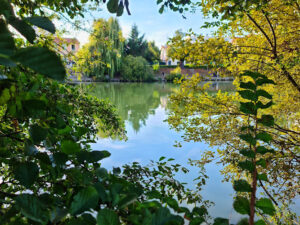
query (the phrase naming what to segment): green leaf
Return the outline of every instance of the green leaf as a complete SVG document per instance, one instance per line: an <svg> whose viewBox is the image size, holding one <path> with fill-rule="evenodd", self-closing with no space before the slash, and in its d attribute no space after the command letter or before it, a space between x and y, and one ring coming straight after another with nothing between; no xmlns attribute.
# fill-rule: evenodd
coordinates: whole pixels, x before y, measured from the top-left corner
<svg viewBox="0 0 300 225"><path fill-rule="evenodd" d="M271 139L272 141L272 136L269 134L265 132L261 132L256 135L256 139L263 141L267 143L270 143Z"/></svg>
<svg viewBox="0 0 300 225"><path fill-rule="evenodd" d="M248 218L244 218L240 220L239 221L236 225L249 225L249 219Z"/></svg>
<svg viewBox="0 0 300 225"><path fill-rule="evenodd" d="M110 156L111 154L107 151L90 151L92 152L84 151L80 151L77 155L78 160L81 164L82 163L86 161L88 163L92 163L97 162L101 160Z"/></svg>
<svg viewBox="0 0 300 225"><path fill-rule="evenodd" d="M251 134L242 134L238 136L240 137L240 138L248 143L252 145L255 145L256 143L256 141L254 137L253 138Z"/></svg>
<svg viewBox="0 0 300 225"><path fill-rule="evenodd" d="M151 225L159 225L172 224L177 222L178 223L183 223L183 219L179 216L175 216L170 213L169 209L161 207L158 210L153 216L151 221Z"/></svg>
<svg viewBox="0 0 300 225"><path fill-rule="evenodd" d="M25 20L32 24L43 29L48 31L54 34L55 32L55 26L49 18L40 16L35 16L31 17L25 18L27 19Z"/></svg>
<svg viewBox="0 0 300 225"><path fill-rule="evenodd" d="M260 86L264 84L274 84L276 83L272 80L265 77L266 78L261 78L256 81L256 84Z"/></svg>
<svg viewBox="0 0 300 225"><path fill-rule="evenodd" d="M240 213L241 214L249 214L250 212L250 207L249 200L247 198L243 197L237 196L233 204L233 206L236 212Z"/></svg>
<svg viewBox="0 0 300 225"><path fill-rule="evenodd" d="M252 188L251 187L246 180L235 180L233 186L234 190L240 192L252 192Z"/></svg>
<svg viewBox="0 0 300 225"><path fill-rule="evenodd" d="M274 150L270 150L263 146L258 146L256 150L256 152L262 155L266 154L267 153L274 153Z"/></svg>
<svg viewBox="0 0 300 225"><path fill-rule="evenodd" d="M26 47L28 48L19 49L13 57L12 55L12 59L17 62L21 63L21 64L30 68L37 72L44 75L57 80L62 80L66 77L66 72L64 67L60 59L56 54L55 52L49 50L49 49L42 47Z"/></svg>
<svg viewBox="0 0 300 225"><path fill-rule="evenodd" d="M15 179L19 181L22 186L23 184L26 188L30 188L33 183L35 182L38 177L39 171L38 165L32 162L26 162L18 164L14 171Z"/></svg>
<svg viewBox="0 0 300 225"><path fill-rule="evenodd" d="M274 117L271 115L262 115L262 116L259 120L258 118L258 123L260 123L266 126L270 127L274 125Z"/></svg>
<svg viewBox="0 0 300 225"><path fill-rule="evenodd" d="M75 195L73 201L72 200L70 211L72 215L74 215L78 214L95 207L97 206L98 200L99 198L97 190L92 186L88 186L80 191L79 193Z"/></svg>
<svg viewBox="0 0 300 225"><path fill-rule="evenodd" d="M164 11L164 5L162 5L159 10L159 12L161 15Z"/></svg>
<svg viewBox="0 0 300 225"><path fill-rule="evenodd" d="M252 82L240 82L240 88L248 89L255 90L256 90L256 85Z"/></svg>
<svg viewBox="0 0 300 225"><path fill-rule="evenodd" d="M66 154L75 154L75 153L80 151L81 149L79 144L70 140L63 140L61 146L61 151Z"/></svg>
<svg viewBox="0 0 300 225"><path fill-rule="evenodd" d="M255 154L254 151L246 149L242 149L241 151L240 149L240 153L245 156L249 158L255 158Z"/></svg>
<svg viewBox="0 0 300 225"><path fill-rule="evenodd" d="M204 221L205 223L205 219L202 217L195 217L192 219L191 220L189 224L190 225L201 225Z"/></svg>
<svg viewBox="0 0 300 225"><path fill-rule="evenodd" d="M176 211L177 209L178 211L179 206L176 200L170 197L169 197L165 199L166 203L169 204L167 205Z"/></svg>
<svg viewBox="0 0 300 225"><path fill-rule="evenodd" d="M113 167L113 174L116 175L120 174L121 173L121 169L118 167Z"/></svg>
<svg viewBox="0 0 300 225"><path fill-rule="evenodd" d="M270 107L274 104L273 103L272 101L267 102L269 103L264 104L260 101L258 101L256 105L258 107L256 108L265 109Z"/></svg>
<svg viewBox="0 0 300 225"><path fill-rule="evenodd" d="M68 155L64 154L66 153L59 152L57 152L53 154L53 158L56 165L59 166L64 166L68 160Z"/></svg>
<svg viewBox="0 0 300 225"><path fill-rule="evenodd" d="M248 170L249 172L253 172L254 170L254 166L252 162L248 160L244 161L240 162L239 161L238 166L244 170Z"/></svg>
<svg viewBox="0 0 300 225"><path fill-rule="evenodd" d="M32 44L33 44L34 40L35 40L36 36L35 30L28 24L25 21L13 16L9 18L9 24L11 25L21 34Z"/></svg>
<svg viewBox="0 0 300 225"><path fill-rule="evenodd" d="M257 72L249 71L246 71L240 75L243 76L248 76L254 79L255 80L259 78L260 77L265 77L265 76Z"/></svg>
<svg viewBox="0 0 300 225"><path fill-rule="evenodd" d="M264 168L266 168L267 165L265 159L261 159L257 161L256 164L262 166Z"/></svg>
<svg viewBox="0 0 300 225"><path fill-rule="evenodd" d="M254 225L266 225L266 224L263 220L259 220L255 222Z"/></svg>
<svg viewBox="0 0 300 225"><path fill-rule="evenodd" d="M167 158L163 156L159 158L159 161L162 161Z"/></svg>
<svg viewBox="0 0 300 225"><path fill-rule="evenodd" d="M7 28L6 24L5 23L1 18L0 20L0 54L1 54L5 55L10 56L14 54L15 48L14 40L12 36L12 35ZM9 60L8 58L7 60Z"/></svg>
<svg viewBox="0 0 300 225"><path fill-rule="evenodd" d="M267 176L264 172L263 174L258 174L257 177L259 180L266 181L267 183L268 179Z"/></svg>
<svg viewBox="0 0 300 225"><path fill-rule="evenodd" d="M256 95L253 91L248 90L244 90L242 91L238 91L242 98L247 99L253 101L257 101L257 99L258 99Z"/></svg>
<svg viewBox="0 0 300 225"><path fill-rule="evenodd" d="M256 207L262 210L263 212L264 213L269 215L272 216L274 215L276 210L275 209L273 205L271 200L267 198L262 198L257 201L256 202Z"/></svg>
<svg viewBox="0 0 300 225"><path fill-rule="evenodd" d="M119 208L121 209L132 203L136 201L138 196L136 195L138 194L132 193L128 193L125 197L120 200L118 204Z"/></svg>
<svg viewBox="0 0 300 225"><path fill-rule="evenodd" d="M119 4L117 12L117 16L122 16L123 15L124 7L123 2L122 0Z"/></svg>
<svg viewBox="0 0 300 225"><path fill-rule="evenodd" d="M109 0L107 4L107 8L110 13L117 13L118 9L118 4L119 0Z"/></svg>
<svg viewBox="0 0 300 225"><path fill-rule="evenodd" d="M263 90L257 90L256 92L256 96L259 97L260 96L270 99L272 99L272 95L270 95L267 91Z"/></svg>
<svg viewBox="0 0 300 225"><path fill-rule="evenodd" d="M200 216L208 215L208 212L206 207L204 206L200 206L202 207L194 207L192 213Z"/></svg>
<svg viewBox="0 0 300 225"><path fill-rule="evenodd" d="M24 216L32 220L40 223L45 224L48 222L49 218L49 214L46 210L45 206L38 198L33 195L29 194L20 194L20 195L16 197L16 206Z"/></svg>
<svg viewBox="0 0 300 225"><path fill-rule="evenodd" d="M106 208L99 211L97 217L97 225L120 225L120 222L118 216L115 212L110 209L109 209Z"/></svg>
<svg viewBox="0 0 300 225"><path fill-rule="evenodd" d="M240 111L246 114L250 114L255 115L257 114L257 111L255 105L251 102L241 102L240 105Z"/></svg>
<svg viewBox="0 0 300 225"><path fill-rule="evenodd" d="M215 218L214 221L213 225L229 225L229 220L224 218Z"/></svg>
<svg viewBox="0 0 300 225"><path fill-rule="evenodd" d="M104 168L98 168L97 167L96 174L99 178L103 178L102 179L107 177L108 175L108 173L106 169Z"/></svg>
<svg viewBox="0 0 300 225"><path fill-rule="evenodd" d="M39 144L42 141L46 139L48 133L47 129L41 127L37 125L34 125L30 127L29 132L30 135L32 139L35 144Z"/></svg>

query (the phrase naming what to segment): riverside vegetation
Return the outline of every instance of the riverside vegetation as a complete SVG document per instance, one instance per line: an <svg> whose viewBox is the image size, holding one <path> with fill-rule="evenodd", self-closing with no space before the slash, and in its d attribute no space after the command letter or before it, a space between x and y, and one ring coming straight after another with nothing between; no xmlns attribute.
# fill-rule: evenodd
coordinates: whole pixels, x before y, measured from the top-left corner
<svg viewBox="0 0 300 225"><path fill-rule="evenodd" d="M106 225L129 224L182 224L187 223L192 225L205 223L218 225L231 223L228 218L214 218L210 221L207 209L210 203L201 199L200 193L188 189L173 177L177 171L189 172L184 168L163 157L152 167L145 167L136 163L108 171L101 166L101 160L111 155L105 150L92 150L90 144L94 142L98 132L117 138L126 138L123 124L110 103L84 94L77 88L62 83L66 75L65 69L60 59L35 32L33 25L54 33L55 27L47 15L49 8L55 12L63 12L73 17L86 11L86 1L40 1L24 3L17 1L0 0L0 60L1 68L0 117L1 121L0 146L1 175L0 182L0 224L91 224ZM205 25L220 27L219 34L247 32L247 38L241 38L236 41L239 45L230 45L220 37L208 42L200 38L187 56L192 64L219 60L236 77L237 93L219 93L215 95L207 95L205 87L199 87L200 77L196 76L182 81L180 91L170 97L171 102L169 122L173 128L185 131L185 141L199 141L203 139L213 145L224 144L225 148L219 150L220 160L225 165L223 173L228 180L233 180L233 187L237 192L233 206L236 212L249 216L238 224L297 224L297 218L287 207L297 194L299 183L297 175L299 168L299 75L299 56L297 23L299 19L299 5L297 1L282 1L278 0L264 1L251 0L247 2L209 0L191 5L195 7L201 6L204 13L220 20ZM166 8L183 13L192 2L188 0L158 0L160 14ZM129 14L129 0L109 0L106 4L109 11L120 16L125 8ZM199 166L214 159L214 154L206 151L201 160L191 162ZM14 27L27 41L13 35L8 26ZM182 206L183 201L192 204L191 208ZM263 196L257 193L258 187L264 191ZM205 183L205 179L199 179L199 187ZM95 4L104 2L95 0Z"/></svg>

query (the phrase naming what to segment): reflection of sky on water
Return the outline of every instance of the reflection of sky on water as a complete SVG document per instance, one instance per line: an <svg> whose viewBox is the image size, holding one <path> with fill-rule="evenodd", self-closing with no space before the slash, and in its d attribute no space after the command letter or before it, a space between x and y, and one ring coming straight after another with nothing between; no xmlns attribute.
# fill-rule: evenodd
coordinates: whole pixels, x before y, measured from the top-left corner
<svg viewBox="0 0 300 225"><path fill-rule="evenodd" d="M188 159L200 159L200 152L210 148L206 143L183 143L182 148L177 148L173 146L176 140L180 140L181 135L173 130L170 130L167 123L163 122L167 117L165 109L167 105L167 97L175 86L171 84L160 84L162 83L146 84L103 83L96 85L92 93L98 97L103 98L108 98L116 107L120 115L125 121L128 139L128 142L120 141L115 141L107 139L99 139L97 143L93 145L93 149L98 150L106 150L110 151L112 155L107 159L103 160L103 166L107 168L118 167L135 161L145 165L149 164L150 160L157 161L162 155L176 160L172 162L178 163L186 167L191 171L187 174L178 174L177 179L188 184L188 188L193 188L195 183L193 179L197 177L199 169L188 165ZM221 217L230 218L231 222L235 222L241 216L234 212L232 205L234 192L231 183L222 183L222 177L219 172L222 166L212 163L206 166L207 174L209 178L201 193L204 199L215 202L215 206L211 206L210 211L212 217ZM230 91L232 87L226 83L220 83L212 86L210 91L215 91L221 88ZM295 212L300 212L300 199L297 199L297 206L293 207Z"/></svg>
<svg viewBox="0 0 300 225"><path fill-rule="evenodd" d="M110 158L103 160L103 166L107 168L111 168L135 161L139 162L143 164L148 164L150 160L158 160L160 156L165 156L169 158L175 158L174 162L188 167L191 171L187 174L180 174L177 178L183 182L187 182L190 188L193 188L194 183L193 179L198 176L198 168L187 165L188 160L189 158L194 159L200 158L200 151L208 148L208 145L201 143L183 143L183 148L177 148L173 146L175 140L180 140L180 135L174 131L169 129L168 124L162 121L166 119L165 111L161 106L155 110L155 115L150 115L146 122L146 126L141 127L141 128L137 134L127 122L126 126L128 138L128 142L105 140L99 140L92 148L100 150L105 149L110 151L112 155ZM205 200L207 199L216 203L216 205L211 207L210 211L212 216L219 216L233 219L236 215L232 208L232 185L228 183L221 183L222 177L219 172L220 166L218 165L212 164L207 167L207 174L209 177L202 193Z"/></svg>

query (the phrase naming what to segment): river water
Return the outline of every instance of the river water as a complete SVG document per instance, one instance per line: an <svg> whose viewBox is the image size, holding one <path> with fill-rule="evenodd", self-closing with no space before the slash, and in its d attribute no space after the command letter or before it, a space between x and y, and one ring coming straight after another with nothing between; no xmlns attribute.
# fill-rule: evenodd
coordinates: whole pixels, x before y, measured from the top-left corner
<svg viewBox="0 0 300 225"><path fill-rule="evenodd" d="M108 150L112 155L107 159L103 160L102 166L107 168L120 167L124 164L136 161L144 165L150 164L150 160L156 161L162 156L175 159L174 163L178 163L186 167L191 171L187 174L179 174L176 178L182 182L186 182L189 188L194 188L195 186L193 179L197 177L199 172L199 168L189 166L188 159L199 159L202 151L209 150L215 150L206 143L183 142L182 148L174 147L175 141L181 141L181 134L170 129L168 123L163 121L167 119L168 112L167 108L168 100L168 96L178 87L173 84L165 83L97 83L91 85L89 91L91 94L103 99L109 99L115 106L119 114L125 122L128 140L122 141L107 139L99 139L92 147L96 150ZM209 177L201 193L203 199L212 201L216 204L210 208L209 211L212 217L219 217L230 218L231 223L242 217L234 212L232 205L234 192L231 184L226 182L222 182L223 178L219 171L222 167L215 163L210 163L206 168L206 173ZM215 92L219 90L226 91L233 91L234 87L232 83L222 82L217 83L212 83L210 91Z"/></svg>

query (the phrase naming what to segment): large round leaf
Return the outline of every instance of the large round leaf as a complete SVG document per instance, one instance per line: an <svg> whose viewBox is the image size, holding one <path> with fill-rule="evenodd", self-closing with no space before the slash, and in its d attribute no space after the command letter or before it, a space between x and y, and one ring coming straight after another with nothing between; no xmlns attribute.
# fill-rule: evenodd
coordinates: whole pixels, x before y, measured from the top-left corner
<svg viewBox="0 0 300 225"><path fill-rule="evenodd" d="M109 209L103 209L99 211L97 217L97 225L120 225L120 222L117 214L113 211Z"/></svg>
<svg viewBox="0 0 300 225"><path fill-rule="evenodd" d="M32 69L38 73L42 74L51 78L58 80L62 80L66 77L66 72L64 67L60 59L56 54L57 53L53 52L46 48L42 47L29 47L18 50L14 56L12 56L12 59L19 63Z"/></svg>
<svg viewBox="0 0 300 225"><path fill-rule="evenodd" d="M31 188L29 187L34 183L38 176L39 172L39 168L38 168L37 164L36 164L32 162L24 162L26 163L21 163L16 167L14 171L15 179L17 180L23 185L27 188Z"/></svg>

